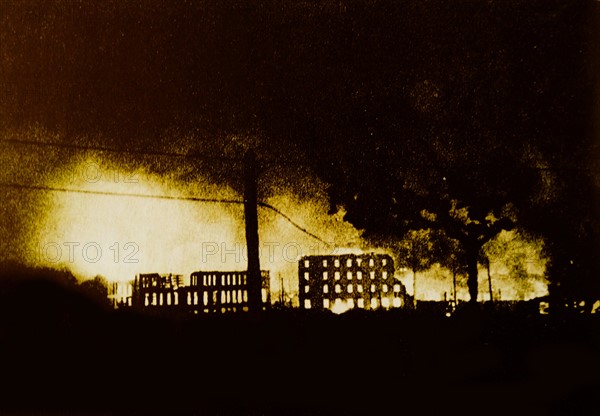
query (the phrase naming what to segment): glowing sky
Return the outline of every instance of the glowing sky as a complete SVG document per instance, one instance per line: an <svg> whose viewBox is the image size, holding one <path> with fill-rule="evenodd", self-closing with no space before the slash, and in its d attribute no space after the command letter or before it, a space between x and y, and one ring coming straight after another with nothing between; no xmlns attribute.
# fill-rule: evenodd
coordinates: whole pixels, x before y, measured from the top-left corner
<svg viewBox="0 0 600 416"><path fill-rule="evenodd" d="M569 175L561 179L565 167L596 166L597 147L590 146L598 112L588 94L599 73L595 22L587 5L568 7L538 3L519 7L494 3L489 12L477 7L405 2L261 2L254 6L236 2L77 2L55 1L34 2L4 1L0 34L0 138L79 145L79 149L0 142L0 182L4 184L66 188L84 191L240 200L243 188L241 158L251 147L265 163L259 175L259 199L277 208L313 234L345 250L375 250L342 215L329 215L328 194L353 194L359 184L374 190L389 172L390 187L403 187L412 192L437 181L438 172L455 199L467 194L466 204L477 205L478 184L485 188L489 182L468 179L479 172L516 204L533 192L535 209L554 217L553 205L572 200L567 188L581 189L581 202L588 200L585 182ZM13 259L28 264L70 268L83 278L101 274L112 280L129 279L139 272L183 273L204 269L243 269L245 242L242 205L57 192L4 186L0 206L0 259ZM273 290L278 291L280 273L289 291L295 289L297 255L328 253L333 249L295 228L280 215L263 207L258 211L263 269L271 269ZM534 284L522 285L500 259L491 268L503 298L543 292ZM433 269L421 275L416 293L435 300L449 290L448 271ZM521 177L519 171L555 167L557 174L543 174L544 186ZM543 283L544 264L534 249L527 260L538 265L527 272ZM545 234L556 245L576 226L566 228ZM590 207L583 203L573 222L585 218ZM180 154L176 157L140 154L145 150ZM544 232L545 222L532 221L533 232ZM410 294L412 276L400 273ZM112 148L120 152L81 149L86 146ZM355 173L358 184L345 183Z"/></svg>
<svg viewBox="0 0 600 416"><path fill-rule="evenodd" d="M11 249L4 252L5 257L23 257L15 245L26 245L25 261L36 265L66 267L82 277L92 277L99 274L111 280L131 280L136 273L151 272L188 274L197 270L243 270L246 266L246 254L242 204L177 200L35 190L9 189L16 206L13 214L28 225L19 232L27 236L21 241L15 241ZM6 167L4 182L34 185L91 192L162 196L179 198L192 197L239 201L243 199L239 192L223 184L216 185L199 173L189 175L189 167L179 162L159 160L137 164L122 160L137 158L130 155L108 155L94 151L84 152L61 149L21 146L18 150L8 145L2 155ZM312 199L295 196L292 190L270 192L271 196L264 201L288 214L299 224L322 238L328 245L294 228L285 218L263 207L259 211L262 268L270 270L275 279L281 272L288 287L293 284L297 258L303 255L330 252L341 244L358 248L361 243L358 232L338 215L331 216L326 213L328 207L323 185L313 178L305 178L301 186L313 188ZM5 235L16 234L9 221L1 228ZM230 180L235 183L242 171L232 170ZM23 195L32 198L34 202L23 201ZM154 173L163 166L161 174ZM11 169L15 174L7 174Z"/></svg>
<svg viewBox="0 0 600 416"><path fill-rule="evenodd" d="M102 275L113 281L129 281L138 273L156 272L188 275L195 270L242 270L246 268L246 252L242 204L235 204L35 190L9 189L2 209L3 257L17 259L32 265L66 267L82 278ZM5 145L2 152L3 182L37 185L90 192L180 197L194 197L241 201L240 192L225 184L215 184L200 171L191 172L188 165L160 157L150 160L139 160L139 156L92 151L76 151L51 147ZM273 292L279 292L282 278L287 292L297 291L297 260L301 255L380 251L363 240L359 231L343 220L343 211L330 215L325 185L308 172L289 171L275 169L278 178L263 172L259 184L259 198L287 214L298 224L323 240L318 240L292 226L285 218L266 208L259 208L261 268L271 272ZM503 299L532 297L546 294L547 286L543 279L544 265L537 252L529 252L530 264L539 265L529 272L533 276L526 284L512 278L501 260L492 265L495 293L501 292ZM450 274L437 266L419 275L417 294L420 299L441 300L445 291L450 298L452 289ZM412 295L412 273L397 268L397 274ZM466 284L459 282L458 298L467 299ZM241 170L231 169L230 183L238 183ZM487 289L486 273L481 270L480 293ZM40 141L52 140L38 133L34 139Z"/></svg>

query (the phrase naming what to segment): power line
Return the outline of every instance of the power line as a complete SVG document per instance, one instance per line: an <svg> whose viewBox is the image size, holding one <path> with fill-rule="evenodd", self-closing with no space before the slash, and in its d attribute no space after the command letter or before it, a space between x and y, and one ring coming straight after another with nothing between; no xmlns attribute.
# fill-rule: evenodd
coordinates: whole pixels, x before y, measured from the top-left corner
<svg viewBox="0 0 600 416"><path fill-rule="evenodd" d="M5 143L46 147L54 147L68 149L87 151L134 154L149 156L158 156L182 158L201 160L215 162L213 161L232 162L242 162L243 158L239 158L220 156L206 156L195 154L172 152L168 152L141 150L136 150L120 149L98 146L88 146L64 143L55 143L16 139L0 139L0 142Z"/></svg>
<svg viewBox="0 0 600 416"><path fill-rule="evenodd" d="M76 193L92 195L114 196L140 198L154 199L175 200L199 202L219 203L228 204L242 204L245 202L241 200L210 198L188 197L183 197L159 195L153 195L130 193L120 193L104 191L95 191L54 187L31 185L26 185L11 183L0 183L0 187L19 189L23 189L72 193Z"/></svg>
<svg viewBox="0 0 600 416"><path fill-rule="evenodd" d="M209 157L197 155L172 152L144 151L134 151L122 149L117 149L105 147L86 146L64 143L55 143L15 139L0 139L0 143L5 143L25 145L55 147L68 149L133 154L197 159L202 160L212 161L216 160L230 162L240 162L244 159L218 156L214 157ZM11 188L61 192L66 192L97 195L116 196L142 198L188 201L233 204L243 204L245 201L208 198L184 197L122 193L81 190L63 188L28 185L5 183L0 183L0 186ZM270 210L281 216L286 220L294 227L302 232L327 245L331 246L332 244L325 241L298 224L287 215L272 205L258 201L257 205ZM261 162L262 166L272 164L282 163L271 160L266 160ZM291 161L291 163L301 163L298 161Z"/></svg>
<svg viewBox="0 0 600 416"><path fill-rule="evenodd" d="M16 189L20 189L69 193L75 193L91 195L113 196L139 198L167 200L173 200L197 202L231 204L244 204L243 200L212 198L206 198L183 196L180 197L176 196L154 195L130 193L122 193L103 191L95 191L55 187L32 185L27 185L12 183L4 183L0 182L0 187ZM284 218L288 222L297 229L315 239L329 246L333 245L325 241L298 224L287 215L272 205L260 201L256 204L260 207L268 209L276 213Z"/></svg>
<svg viewBox="0 0 600 416"><path fill-rule="evenodd" d="M325 244L329 246L334 246L334 245L325 241L319 237L305 229L294 221L288 216L275 207L269 204L260 201L256 204L261 207L266 208L276 213L284 218L292 225L299 230Z"/></svg>

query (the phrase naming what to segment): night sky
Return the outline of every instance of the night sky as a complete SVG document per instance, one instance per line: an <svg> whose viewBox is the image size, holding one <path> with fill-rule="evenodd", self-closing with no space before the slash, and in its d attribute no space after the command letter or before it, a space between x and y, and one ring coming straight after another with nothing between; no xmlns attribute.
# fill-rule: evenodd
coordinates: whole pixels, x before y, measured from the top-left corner
<svg viewBox="0 0 600 416"><path fill-rule="evenodd" d="M598 111L594 98L598 86L597 1L277 1L21 1L5 0L0 3L0 124L3 183L77 188L99 191L239 199L242 188L240 160L247 149L255 150L262 165L258 196L285 212L310 231L341 247L372 248L344 218L343 203L364 185L353 187L355 176L372 188L381 185L379 168L391 177L417 172L413 183L472 183L468 172L492 165L509 184L521 173L510 162L516 160L533 168L598 167ZM241 208L206 205L200 213L191 203L143 202L9 188L1 205L1 256L35 264L31 252L50 241L99 241L108 248L112 242L141 241L142 259L158 258L149 271L194 270L198 258L196 240L242 243ZM308 247L318 242L271 213L261 212L261 238ZM559 175L548 174L536 200L552 199L562 189ZM89 182L82 172L91 167L103 180ZM13 143L6 139L60 144L55 147ZM367 227L358 213L347 217L358 229ZM188 157L146 155L142 152L178 153ZM188 265L170 257L173 251L188 259ZM293 274L294 263L278 269ZM119 152L83 149L87 147L115 149ZM134 184L123 180L124 174L137 178ZM98 273L113 273L107 268L97 267ZM170 255L160 258L166 244ZM127 267L117 273L133 273Z"/></svg>

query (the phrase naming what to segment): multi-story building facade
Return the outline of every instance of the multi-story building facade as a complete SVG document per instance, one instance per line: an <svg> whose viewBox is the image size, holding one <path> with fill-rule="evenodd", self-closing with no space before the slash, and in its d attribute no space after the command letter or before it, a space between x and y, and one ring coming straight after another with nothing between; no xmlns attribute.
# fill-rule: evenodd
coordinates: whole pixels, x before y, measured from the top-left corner
<svg viewBox="0 0 600 416"><path fill-rule="evenodd" d="M360 255L349 254L344 255L308 256L302 257L299 262L299 292L300 308L305 309L330 310L336 312L342 312L349 309L358 308L372 310L382 308L399 308L404 306L406 293L404 287L400 281L394 277L394 265L393 260L388 254L377 254L372 253Z"/></svg>
<svg viewBox="0 0 600 416"><path fill-rule="evenodd" d="M110 302L114 308L123 308L132 306L133 286L133 282L124 282L121 281L117 282L113 282L109 285L108 290L108 298Z"/></svg>
<svg viewBox="0 0 600 416"><path fill-rule="evenodd" d="M199 271L191 274L190 279L190 285L180 290L180 292L185 298L186 309L191 312L196 314L201 313L220 313L248 311L248 292L247 271ZM261 271L261 284L262 310L267 309L270 304L270 276L269 271Z"/></svg>
<svg viewBox="0 0 600 416"><path fill-rule="evenodd" d="M131 306L141 309L161 311L173 310L182 313L220 313L249 311L247 271L199 271L191 274L189 285L184 284L183 276L179 275L141 274L136 276L133 285ZM268 271L261 271L262 310L266 309L270 304L270 276Z"/></svg>
<svg viewBox="0 0 600 416"><path fill-rule="evenodd" d="M132 300L132 306L139 308L153 308L160 307L164 308L178 306L180 300L178 290L184 286L183 275L148 273L136 275L133 284L132 292L131 296Z"/></svg>

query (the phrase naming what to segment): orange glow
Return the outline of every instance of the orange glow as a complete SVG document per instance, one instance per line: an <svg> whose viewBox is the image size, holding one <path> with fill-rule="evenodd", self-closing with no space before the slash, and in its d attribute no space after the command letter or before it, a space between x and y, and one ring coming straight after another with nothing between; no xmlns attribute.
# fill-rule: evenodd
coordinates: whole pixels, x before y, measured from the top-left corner
<svg viewBox="0 0 600 416"><path fill-rule="evenodd" d="M187 275L201 267L215 269L236 269L235 256L231 256L232 262L205 256L205 264L201 264L202 242L240 241L239 227L242 205L225 207L214 204L202 204L186 201L151 199L130 197L73 193L53 193L50 208L45 217L40 221L37 240L37 251L40 261L46 265L64 265L78 274L89 277L100 274L112 281L130 280L138 273L150 272L181 273ZM97 181L79 174L74 179L71 173L65 174L58 178L51 186L88 191L152 195L183 196L182 190L168 186L152 175L138 173L134 176L135 182L116 181L112 178L127 178L127 173L112 169L104 169ZM93 166L89 160L73 167L72 171L81 172L88 166Z"/></svg>
<svg viewBox="0 0 600 416"><path fill-rule="evenodd" d="M195 270L246 270L247 260L242 204L226 204L75 193L49 192L47 207L39 220L32 240L38 263L47 266L65 266L81 277L104 276L111 281L130 281L136 274L150 272L182 274L187 277ZM301 200L289 194L273 196L266 201L292 216L299 224L319 234L329 245L318 241L294 228L283 218L267 210L259 210L261 265L262 270L270 270L273 283L279 284L279 276L283 277L285 286L293 292L297 285L297 261L302 255L334 253L337 241L360 241L358 231L338 217L328 215L326 202ZM242 197L230 188L205 182L189 184L170 178L166 179L139 169L133 172L92 158L77 158L73 163L64 165L47 185L54 187L87 191L180 197L191 196L242 201Z"/></svg>
<svg viewBox="0 0 600 416"><path fill-rule="evenodd" d="M136 274L150 272L182 274L187 277L195 270L244 270L247 266L242 204L225 204L58 192L40 193L27 234L28 249L33 255L28 260L37 265L68 268L81 277L102 275L111 281L130 281ZM290 295L297 294L298 259L303 255L384 252L365 243L359 231L343 220L343 211L329 216L325 185L315 180L314 186L317 191L312 199L303 199L287 191L273 195L264 201L287 213L299 224L320 236L325 243L299 231L280 216L268 210L259 209L261 269L271 271L271 287L279 287L281 278ZM243 199L233 189L201 180L186 182L173 176L152 174L136 166L126 169L120 164L79 156L55 169L52 180L45 181L47 186L87 191L172 196L191 196L237 200ZM526 276L515 277L510 272L503 257L493 258L491 265L492 282L495 300L528 299L549 293L545 279L545 262L540 256L540 245L518 240L512 232L498 235L498 240L518 254L527 257ZM452 299L452 278L449 272L436 265L429 270L417 274L417 299L425 300ZM396 275L411 292L412 286L412 272L396 266ZM480 300L488 299L487 270L480 269ZM464 276L458 276L457 299L469 299ZM332 300L331 306L340 312L348 309L347 304L335 306ZM21 180L34 183L33 177ZM36 159L34 166L44 162Z"/></svg>
<svg viewBox="0 0 600 416"><path fill-rule="evenodd" d="M336 299L331 309L332 312L336 314L341 314L351 309L351 306L345 301L340 299Z"/></svg>

